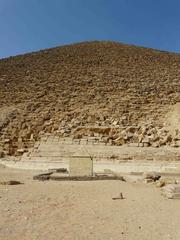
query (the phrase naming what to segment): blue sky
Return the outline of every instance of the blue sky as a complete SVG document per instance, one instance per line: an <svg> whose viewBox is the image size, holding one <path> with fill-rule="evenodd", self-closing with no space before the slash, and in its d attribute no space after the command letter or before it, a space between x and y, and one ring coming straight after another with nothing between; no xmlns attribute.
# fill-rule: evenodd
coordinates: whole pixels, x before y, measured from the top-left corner
<svg viewBox="0 0 180 240"><path fill-rule="evenodd" d="M46 48L77 42L93 40L109 40L148 47L180 53L180 0L0 0L0 58L11 56Z"/></svg>

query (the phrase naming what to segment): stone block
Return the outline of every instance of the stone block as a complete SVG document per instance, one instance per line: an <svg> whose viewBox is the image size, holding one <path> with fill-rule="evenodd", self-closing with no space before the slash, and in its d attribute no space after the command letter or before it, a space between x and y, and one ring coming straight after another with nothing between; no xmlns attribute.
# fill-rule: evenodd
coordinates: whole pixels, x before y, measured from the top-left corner
<svg viewBox="0 0 180 240"><path fill-rule="evenodd" d="M149 143L143 143L144 148L145 147L149 147Z"/></svg>
<svg viewBox="0 0 180 240"><path fill-rule="evenodd" d="M180 199L180 184L170 184L166 186L163 188L163 193L167 198L174 199Z"/></svg>
<svg viewBox="0 0 180 240"><path fill-rule="evenodd" d="M128 146L131 147L138 147L139 145L139 143L129 143Z"/></svg>
<svg viewBox="0 0 180 240"><path fill-rule="evenodd" d="M179 147L180 147L180 140L177 140L176 142L176 146Z"/></svg>
<svg viewBox="0 0 180 240"><path fill-rule="evenodd" d="M83 145L87 145L88 144L88 140L86 139L81 139L80 144Z"/></svg>
<svg viewBox="0 0 180 240"><path fill-rule="evenodd" d="M86 157L86 156L84 157L74 157L70 159L69 164L69 172L70 176L92 176L93 174L93 161L90 157Z"/></svg>

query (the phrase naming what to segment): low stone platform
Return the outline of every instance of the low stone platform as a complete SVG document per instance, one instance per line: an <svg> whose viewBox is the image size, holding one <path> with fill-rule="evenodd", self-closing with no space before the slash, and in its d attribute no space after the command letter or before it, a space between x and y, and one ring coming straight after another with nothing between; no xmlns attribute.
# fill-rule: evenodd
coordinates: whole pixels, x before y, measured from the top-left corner
<svg viewBox="0 0 180 240"><path fill-rule="evenodd" d="M103 145L100 143L83 144L83 143L79 144L76 139L75 141L71 138L60 138L56 136L44 136L40 141L35 143L34 147L27 153L24 153L20 160L45 161L45 162L50 161L56 162L57 161L62 163L68 161L73 156L91 156L94 161L100 161L109 160L107 161L116 160L139 160L172 161L180 161L180 148L176 148L164 146L159 148L149 147L145 147L141 148L134 146L117 146Z"/></svg>
<svg viewBox="0 0 180 240"><path fill-rule="evenodd" d="M23 154L23 156L12 160L6 161L6 159L2 159L0 163L10 167L22 169L41 170L46 170L54 168L66 168L69 170L69 166L78 165L76 162L83 158L88 159L93 159L93 170L96 172L101 172L107 169L117 172L127 173L136 172L140 173L145 171L168 172L172 173L173 172L177 173L180 172L180 149L166 146L158 148L148 147L138 148L140 147L118 146L107 146L99 144L89 144L85 145L74 142L71 138L58 138L55 136L49 136L36 143L34 147L28 152ZM91 170L85 174L91 175ZM77 170L81 171L81 169ZM80 172L78 172L78 176Z"/></svg>
<svg viewBox="0 0 180 240"><path fill-rule="evenodd" d="M85 176L77 176L61 175L57 176L57 174L54 176L53 174L47 175L41 174L33 177L34 180L44 181L48 180L61 181L90 181L107 180L118 180L125 181L123 177L121 176L110 175L106 174L102 175Z"/></svg>
<svg viewBox="0 0 180 240"><path fill-rule="evenodd" d="M163 161L137 161L131 160L133 161L115 161L93 162L93 171L97 173L99 172L103 172L112 171L119 173L136 174L140 174L144 172L153 171L157 172L162 173L165 175L178 175L180 172L180 162L175 161L171 162ZM51 161L47 162L39 161L12 161L0 160L0 164L11 168L15 168L25 170L47 170L51 169L66 168L69 172L69 164L68 162L64 163L56 161L56 162Z"/></svg>

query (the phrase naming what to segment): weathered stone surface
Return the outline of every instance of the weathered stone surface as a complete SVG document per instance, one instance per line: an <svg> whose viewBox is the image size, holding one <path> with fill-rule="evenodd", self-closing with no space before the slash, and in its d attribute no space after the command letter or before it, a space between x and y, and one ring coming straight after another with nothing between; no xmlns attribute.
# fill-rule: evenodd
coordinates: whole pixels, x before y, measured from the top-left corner
<svg viewBox="0 0 180 240"><path fill-rule="evenodd" d="M69 160L69 172L70 176L76 176L80 177L87 176L92 176L93 174L93 160L89 157L74 157Z"/></svg>
<svg viewBox="0 0 180 240"><path fill-rule="evenodd" d="M180 199L180 184L170 184L166 186L163 188L163 193L167 198L174 199Z"/></svg>
<svg viewBox="0 0 180 240"><path fill-rule="evenodd" d="M160 174L159 174L155 172L144 172L143 175L144 180L145 180L149 181L147 180L152 181L150 180L155 181L156 181L160 179L161 178Z"/></svg>
<svg viewBox="0 0 180 240"><path fill-rule="evenodd" d="M0 158L3 158L4 156L4 152L0 150Z"/></svg>
<svg viewBox="0 0 180 240"><path fill-rule="evenodd" d="M178 125L178 111L171 111L180 101L180 87L179 83L180 65L180 56L172 53L168 53L111 42L90 42L61 47L1 60L0 63L0 148L2 145L4 154L15 155L18 149L33 147L33 141L38 141L43 133L56 133L63 137L73 136L73 132L77 127L88 126L107 127L103 132L90 132L86 131L76 134L75 137L79 139L87 135L107 138L106 145L119 145L133 143L140 143L140 146L153 146L157 147L167 145L178 147L179 143L175 137L175 133L166 131L164 124L168 119L173 124L175 130ZM170 116L166 118L166 114L170 112ZM9 138L8 142L3 141Z"/></svg>
<svg viewBox="0 0 180 240"><path fill-rule="evenodd" d="M165 185L172 184L177 184L177 180L173 178L162 178L158 181L157 182L156 186L159 187L164 187Z"/></svg>

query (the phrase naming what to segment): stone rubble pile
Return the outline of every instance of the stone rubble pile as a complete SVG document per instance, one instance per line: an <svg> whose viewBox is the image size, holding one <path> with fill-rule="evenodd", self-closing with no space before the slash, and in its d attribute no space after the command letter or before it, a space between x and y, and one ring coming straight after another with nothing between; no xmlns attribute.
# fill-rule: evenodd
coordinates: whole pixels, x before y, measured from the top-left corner
<svg viewBox="0 0 180 240"><path fill-rule="evenodd" d="M180 199L180 184L170 184L168 185L164 187L163 187L162 191L163 189L163 195L168 198L173 199Z"/></svg>
<svg viewBox="0 0 180 240"><path fill-rule="evenodd" d="M163 146L180 147L180 132L176 129L173 134L162 125L157 126L152 123L148 123L140 124L137 126L123 126L118 123L118 121L114 121L114 125L110 125L106 127L104 122L100 125L92 127L86 126L77 126L81 123L77 120L73 120L74 124L69 124L65 121L63 121L55 132L54 132L57 136L65 138L68 137L72 137L75 141L77 140L92 141L96 143L101 143L107 145L113 145L118 146L127 145L131 147L159 147ZM0 157L3 157L5 155L21 155L34 145L35 141L38 140L38 134L34 135L30 129L26 128L24 130L21 124L20 136L17 135L17 131L15 128L13 134L11 134L10 138L5 138L0 141ZM46 133L42 130L39 134L39 136L44 136L42 135Z"/></svg>
<svg viewBox="0 0 180 240"><path fill-rule="evenodd" d="M117 127L119 126L113 127L115 126L107 127L81 127L77 128L74 132L74 138L76 139L80 139L85 137L96 137L96 138L99 142L103 142L108 144L109 145L115 145L120 146L125 144L130 146L139 147L148 147L150 146L155 147L159 147L167 145L170 146L175 147L179 147L180 145L180 133L177 129L172 135L166 128L161 125L162 126L156 126L151 123L149 124L144 124L137 126Z"/></svg>
<svg viewBox="0 0 180 240"><path fill-rule="evenodd" d="M176 186L174 185L178 184L178 180L174 177L176 176L172 176L166 177L168 176L162 176L161 173L153 172L144 172L142 176L144 178L142 178L144 183L156 183L156 187L161 188L162 188L163 191L168 192L169 195L169 188L170 190L169 186Z"/></svg>
<svg viewBox="0 0 180 240"><path fill-rule="evenodd" d="M161 177L161 175L155 172L144 172L143 174L143 178L145 183L149 183L158 181Z"/></svg>
<svg viewBox="0 0 180 240"><path fill-rule="evenodd" d="M166 177L161 177L157 182L156 186L160 188L161 188L167 185L172 184L177 184L178 182L175 178L171 177L172 178L168 177L170 178Z"/></svg>

